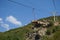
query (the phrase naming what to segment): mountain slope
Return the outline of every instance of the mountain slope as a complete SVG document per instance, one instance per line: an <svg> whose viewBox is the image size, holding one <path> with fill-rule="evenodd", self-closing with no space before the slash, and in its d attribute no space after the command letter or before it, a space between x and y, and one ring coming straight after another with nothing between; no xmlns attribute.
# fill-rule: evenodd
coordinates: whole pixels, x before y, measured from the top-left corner
<svg viewBox="0 0 60 40"><path fill-rule="evenodd" d="M26 26L15 29L13 29L9 31L1 33L0 34L0 40L26 40L27 37L26 36L27 33L30 33L34 31L32 28L33 25L34 27L34 24L32 22L27 25ZM43 35L41 39L44 40L60 40L60 24L58 25L57 26L51 25L49 28L49 26L45 28L47 28L46 34L44 36ZM54 22L53 19L53 15L52 17L43 18L38 20L39 21L46 20L50 20L49 23L50 21L52 25ZM60 16L55 16L57 17L57 21L60 23ZM40 27L39 26L39 28L40 28Z"/></svg>

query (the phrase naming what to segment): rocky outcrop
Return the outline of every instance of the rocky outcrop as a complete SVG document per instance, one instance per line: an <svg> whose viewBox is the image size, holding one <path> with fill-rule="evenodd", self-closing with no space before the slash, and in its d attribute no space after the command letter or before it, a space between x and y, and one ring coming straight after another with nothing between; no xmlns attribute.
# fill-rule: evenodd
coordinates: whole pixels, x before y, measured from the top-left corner
<svg viewBox="0 0 60 40"><path fill-rule="evenodd" d="M25 40L41 40L44 35L46 34L47 28L47 27L51 27L49 26L54 25L50 23L52 22L45 20L41 21L32 21L33 24L32 29L34 31L26 34L27 35L27 39ZM55 25L59 24L57 23L53 24Z"/></svg>
<svg viewBox="0 0 60 40"><path fill-rule="evenodd" d="M27 34L27 39L25 40L39 40L43 37L41 36L44 36L47 30L46 26L50 24L48 22L36 21L31 22L34 24L32 27L33 32L27 33L26 36Z"/></svg>

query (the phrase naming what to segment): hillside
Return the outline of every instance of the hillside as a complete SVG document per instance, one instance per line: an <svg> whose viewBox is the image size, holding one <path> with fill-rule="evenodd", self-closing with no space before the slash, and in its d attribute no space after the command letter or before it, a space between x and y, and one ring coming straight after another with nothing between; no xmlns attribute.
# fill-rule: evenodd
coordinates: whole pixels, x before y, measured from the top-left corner
<svg viewBox="0 0 60 40"><path fill-rule="evenodd" d="M0 32L0 40L39 40L37 39L42 40L60 40L60 16L56 16L56 22L53 21L53 16L45 18L44 18L37 20L39 22L37 23L32 22L27 25L26 25L23 27L18 28L14 29L4 32ZM38 32L39 34L37 37ZM38 25L38 23L39 23L39 24ZM55 26L55 24L56 24L56 25ZM39 37L39 35L40 35L40 36Z"/></svg>

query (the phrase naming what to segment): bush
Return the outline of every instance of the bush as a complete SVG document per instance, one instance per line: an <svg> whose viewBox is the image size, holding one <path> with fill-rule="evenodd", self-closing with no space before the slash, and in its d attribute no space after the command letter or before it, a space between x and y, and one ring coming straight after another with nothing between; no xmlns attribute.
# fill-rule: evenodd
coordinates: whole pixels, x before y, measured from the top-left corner
<svg viewBox="0 0 60 40"><path fill-rule="evenodd" d="M56 26L52 29L52 33L53 33L60 30L60 26Z"/></svg>
<svg viewBox="0 0 60 40"><path fill-rule="evenodd" d="M56 32L56 29L54 29L53 28L52 33Z"/></svg>
<svg viewBox="0 0 60 40"><path fill-rule="evenodd" d="M49 35L51 34L51 31L49 30L47 30L46 34Z"/></svg>

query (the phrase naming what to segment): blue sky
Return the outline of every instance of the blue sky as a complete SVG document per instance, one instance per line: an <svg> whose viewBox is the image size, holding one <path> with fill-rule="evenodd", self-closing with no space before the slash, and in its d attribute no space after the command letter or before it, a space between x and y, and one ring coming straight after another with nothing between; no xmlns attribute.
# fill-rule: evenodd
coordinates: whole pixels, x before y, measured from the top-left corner
<svg viewBox="0 0 60 40"><path fill-rule="evenodd" d="M32 8L25 7L17 4L15 3L10 2L7 0L0 0L0 32L3 32L9 30L13 28L16 28L27 24L33 20L34 20L34 17L32 12ZM47 17L52 15L52 12L56 11L55 10L52 0L12 0L20 3L21 3L25 5L26 5L36 8L34 11L35 15L36 15L36 19L41 19L39 18ZM56 15L60 15L60 0L55 0L55 4L57 13Z"/></svg>

